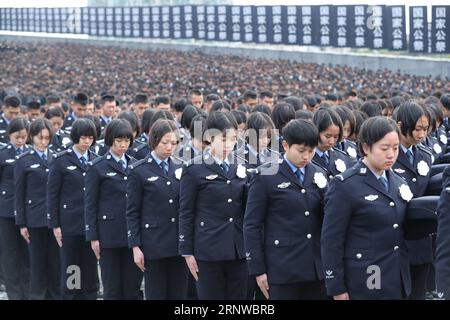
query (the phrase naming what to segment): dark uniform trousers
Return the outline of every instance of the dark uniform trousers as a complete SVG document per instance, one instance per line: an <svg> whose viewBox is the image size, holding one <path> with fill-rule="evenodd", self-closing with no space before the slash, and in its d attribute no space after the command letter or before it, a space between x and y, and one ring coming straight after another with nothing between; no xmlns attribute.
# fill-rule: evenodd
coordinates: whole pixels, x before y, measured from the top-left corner
<svg viewBox="0 0 450 320"><path fill-rule="evenodd" d="M121 248L101 248L100 253L101 277L104 288L104 300L142 300L142 297L140 293L140 287L142 280L142 273L135 264L132 251L125 247Z"/></svg>
<svg viewBox="0 0 450 320"><path fill-rule="evenodd" d="M63 236L63 246L60 252L62 270L61 274L62 288L62 298L65 300L96 300L97 296L98 281L97 272L97 261L94 253L91 248L90 243L85 241L85 236ZM78 266L80 271L80 287L74 287L70 277L74 275L74 271L70 267L73 266Z"/></svg>
<svg viewBox="0 0 450 320"><path fill-rule="evenodd" d="M188 269L184 258L177 256L179 257L174 257L151 260L146 260L145 263L146 270L144 274L145 278L145 292L146 300L182 300L186 299L188 282Z"/></svg>
<svg viewBox="0 0 450 320"><path fill-rule="evenodd" d="M245 258L236 260L224 261L205 261L197 260L199 271L198 275L199 279L197 283L197 288L198 298L201 300L243 300L246 298L247 290L248 272Z"/></svg>
<svg viewBox="0 0 450 320"><path fill-rule="evenodd" d="M61 299L59 247L53 234L52 230L45 227L36 228L28 227L30 238L29 250L30 258L30 266L31 270L30 279L30 300L54 300Z"/></svg>
<svg viewBox="0 0 450 320"><path fill-rule="evenodd" d="M14 218L2 218L0 220L0 244L2 247L2 258L1 262L4 273L4 282L9 300L27 300L29 297L29 261L27 244L20 234L19 230L15 224Z"/></svg>
<svg viewBox="0 0 450 320"><path fill-rule="evenodd" d="M326 294L325 285L323 280L316 280L318 281L300 282L289 284L271 284L269 287L269 299L272 300L326 300Z"/></svg>

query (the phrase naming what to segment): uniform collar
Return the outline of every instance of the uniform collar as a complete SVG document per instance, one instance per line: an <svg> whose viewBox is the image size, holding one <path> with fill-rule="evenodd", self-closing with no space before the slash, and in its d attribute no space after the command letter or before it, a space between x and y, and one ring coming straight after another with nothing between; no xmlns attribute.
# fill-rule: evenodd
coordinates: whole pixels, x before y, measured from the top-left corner
<svg viewBox="0 0 450 320"><path fill-rule="evenodd" d="M323 154L327 154L325 155L329 156L329 152L327 151L323 152L320 150L318 149L320 148L316 148L316 152L320 158L321 157L322 157Z"/></svg>
<svg viewBox="0 0 450 320"><path fill-rule="evenodd" d="M127 160L125 154L120 158L115 155L111 152L109 152L109 153L114 160L118 163L121 159L125 164L126 166L127 164Z"/></svg>
<svg viewBox="0 0 450 320"><path fill-rule="evenodd" d="M45 154L45 155L48 160L48 150L47 148L45 152L38 151L35 147L34 150L38 155L41 159L42 157L42 155Z"/></svg>
<svg viewBox="0 0 450 320"><path fill-rule="evenodd" d="M79 158L84 157L86 160L87 161L89 160L88 155L89 157L88 152L87 150L84 154L80 154L75 147L72 147L73 152L74 152L78 159L81 159Z"/></svg>
<svg viewBox="0 0 450 320"><path fill-rule="evenodd" d="M160 159L153 150L151 153L151 155L153 158L157 163L159 165L162 163L160 162L165 162L167 165L169 162L169 158L168 158L164 160Z"/></svg>
<svg viewBox="0 0 450 320"><path fill-rule="evenodd" d="M299 170L301 171L304 176L305 173L305 167L299 168L296 166L291 162L287 159L286 155L286 153L283 157L286 162L294 174Z"/></svg>
<svg viewBox="0 0 450 320"><path fill-rule="evenodd" d="M400 147L405 154L406 154L409 149L412 153L413 154L414 154L414 150L413 148L414 146L412 145L408 148L407 148L401 144L400 143Z"/></svg>

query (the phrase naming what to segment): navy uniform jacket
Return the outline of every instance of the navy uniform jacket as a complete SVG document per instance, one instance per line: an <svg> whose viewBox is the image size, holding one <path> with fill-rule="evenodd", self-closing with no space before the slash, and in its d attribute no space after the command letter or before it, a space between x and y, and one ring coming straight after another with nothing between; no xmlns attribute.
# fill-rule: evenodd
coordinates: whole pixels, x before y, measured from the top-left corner
<svg viewBox="0 0 450 320"><path fill-rule="evenodd" d="M443 177L444 184L443 185L443 189L438 204L437 210L438 224L436 244L436 261L435 261L437 289L440 296L448 300L450 299L450 167L447 167L444 172Z"/></svg>
<svg viewBox="0 0 450 320"><path fill-rule="evenodd" d="M145 259L158 259L178 256L178 224L179 202L179 180L181 177L182 168L171 159L169 161L169 169L167 177L164 173L153 157L149 154L148 156L132 165L128 181L127 192L128 196L127 201L127 211L128 243L130 248L137 246L141 247L144 254Z"/></svg>
<svg viewBox="0 0 450 320"><path fill-rule="evenodd" d="M246 170L244 166L230 165L229 172L225 173L219 165L213 161L211 155L206 153L203 157L203 164L191 164L184 167L180 187L179 240L179 254L184 255L194 255L198 260L209 261L220 261L241 259L245 257L244 253L243 232L243 218L245 209L247 190ZM192 162L198 162L197 157Z"/></svg>
<svg viewBox="0 0 450 320"><path fill-rule="evenodd" d="M64 131L60 130L53 136L52 141L48 148L57 153L67 149L68 148L72 146L72 142L70 138L70 135L66 134Z"/></svg>
<svg viewBox="0 0 450 320"><path fill-rule="evenodd" d="M404 180L392 171L386 172L389 182L389 192L386 192L383 186L362 161L355 166L331 181L329 189L325 197L325 213L322 231L322 255L328 296L332 296L348 292L350 299L403 299L402 287L408 296L411 289L408 253L404 240L404 234L403 223L405 219L407 201L402 198L400 190L405 198L409 199L412 195L408 193L409 188ZM381 289L368 289L367 282L372 273L370 266L378 266L380 271Z"/></svg>
<svg viewBox="0 0 450 320"><path fill-rule="evenodd" d="M267 273L269 283L276 284L290 284L302 281L315 281L323 279L323 272L320 248L320 238L323 215L323 200L327 185L327 179L324 171L314 164L310 164L305 167L305 177L302 185L285 160L280 160L276 174L264 174L265 167L269 169L270 164L260 167L250 185L244 221L244 237L247 260L250 274L255 275Z"/></svg>
<svg viewBox="0 0 450 320"><path fill-rule="evenodd" d="M416 147L414 154L414 164L411 165L405 152L400 148L397 160L393 167L394 172L401 176L408 184L414 196L414 198L424 196L426 192L431 175L431 156L420 147ZM433 251L431 238L427 237L419 240L410 240L406 241L408 249L411 265L419 265L432 262L433 258L432 253Z"/></svg>
<svg viewBox="0 0 450 320"><path fill-rule="evenodd" d="M136 160L126 155L128 163L127 170L124 170L112 156L109 152L107 154L92 161L88 167L85 182L85 186L86 190L85 195L85 232L87 241L99 240L102 248L109 248L128 247L126 220L126 189L129 167Z"/></svg>
<svg viewBox="0 0 450 320"><path fill-rule="evenodd" d="M189 144L182 146L183 145L179 145L177 156L185 162L187 163L195 158L201 154L201 151L198 150L193 148L190 142Z"/></svg>
<svg viewBox="0 0 450 320"><path fill-rule="evenodd" d="M15 193L14 174L14 167L17 159L16 152L15 148L10 144L0 147L0 217L7 218L14 218L14 197ZM30 148L27 146L23 146L24 153Z"/></svg>
<svg viewBox="0 0 450 320"><path fill-rule="evenodd" d="M48 227L47 215L46 196L47 190L46 186L49 170L49 165L51 164L54 153L48 148L47 161L45 161L39 156L35 150L30 150L21 154L16 162L14 170L15 192L16 224L20 227L29 227L33 228Z"/></svg>
<svg viewBox="0 0 450 320"><path fill-rule="evenodd" d="M8 132L8 126L9 126L3 116L0 116L0 142L3 143L9 143L9 136L7 130Z"/></svg>
<svg viewBox="0 0 450 320"><path fill-rule="evenodd" d="M337 175L342 173L346 170L352 166L352 162L348 156L342 151L335 148L331 148L333 149L328 150L329 160L328 166L323 159L316 153L313 158L314 163L318 165L323 169L324 169L327 174L328 178L331 178Z"/></svg>
<svg viewBox="0 0 450 320"><path fill-rule="evenodd" d="M356 143L350 140L346 139L336 145L336 149L343 151L350 159L351 165L353 166L358 160L362 158L362 157L359 153Z"/></svg>
<svg viewBox="0 0 450 320"><path fill-rule="evenodd" d="M138 160L142 160L143 159L152 151L149 145L141 143L135 146L131 149L130 148L128 154Z"/></svg>
<svg viewBox="0 0 450 320"><path fill-rule="evenodd" d="M140 133L142 134L135 140L137 140L142 143L144 144L148 144L148 135L144 133Z"/></svg>
<svg viewBox="0 0 450 320"><path fill-rule="evenodd" d="M69 115L69 116L64 119L64 123L63 124L62 129L68 132L70 132L72 128L73 122L75 122L76 119L74 115L72 114Z"/></svg>
<svg viewBox="0 0 450 320"><path fill-rule="evenodd" d="M109 146L106 145L103 139L101 140L97 140L95 144L92 147L91 145L91 150L96 154L100 156L102 156L106 154L109 150Z"/></svg>
<svg viewBox="0 0 450 320"><path fill-rule="evenodd" d="M246 159L245 160L246 166L251 169L255 169L267 162L277 162L279 158L280 160L281 155L280 153L274 150L268 148L263 151L264 155L263 154L264 159L261 159L262 156L258 154L257 156L254 152L254 150L250 150L250 149L246 143L245 146L242 151L243 154L239 153L236 153Z"/></svg>
<svg viewBox="0 0 450 320"><path fill-rule="evenodd" d="M47 205L49 216L49 228L55 228L60 227L64 236L80 236L84 235L84 196L86 168L83 167L75 152L71 148L56 155L55 159L51 163L47 187ZM91 161L97 156L88 150L88 161Z"/></svg>

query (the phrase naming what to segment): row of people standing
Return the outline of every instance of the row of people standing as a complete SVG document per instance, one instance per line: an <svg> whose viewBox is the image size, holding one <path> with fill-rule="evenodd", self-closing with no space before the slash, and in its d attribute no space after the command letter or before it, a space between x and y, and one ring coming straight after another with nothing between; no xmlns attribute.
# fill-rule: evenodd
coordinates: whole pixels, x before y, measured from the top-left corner
<svg viewBox="0 0 450 320"><path fill-rule="evenodd" d="M44 120L33 123L30 133L34 148L16 161L21 163L27 179L23 193L22 214L16 214L22 235L30 241L30 253L33 234L37 234L36 248L46 241L58 243L64 252L65 240L73 235L73 251L68 246L61 271L67 270L75 250L81 258L77 260L82 266L83 252L91 253L86 255L86 263L92 267L92 251L100 260L106 299L138 298L139 269L145 272L147 297L169 297L183 290L164 280L173 277L166 270L185 270L176 274L189 276L178 254L183 256L192 275L196 278L199 298L244 298L248 272L244 257L250 262L255 254L243 248L253 244L244 244L245 222L249 216L250 227L255 214L248 213L253 184L250 184L249 202L247 198L249 178L245 167L236 165L230 158L236 142L237 123L231 114L213 112L206 121L206 128L216 130L216 134L208 137L209 151L200 157L200 164L193 163L180 171L171 156L179 140L176 127L172 122L161 119L150 134L153 151L136 164L126 153L135 136L128 121L115 120L108 124L104 142L110 149L105 155L97 159L80 145L85 139L84 146L95 140L96 132L89 121L85 120L91 129L84 128L82 133L73 132L73 147L49 160L47 146L44 142L51 138L51 126ZM342 174L351 165L342 154L332 148L342 136L342 123L329 108L316 111L313 125L305 121L292 122L298 126L290 133L287 125L283 134L283 147L286 151L279 170L287 166L296 177L299 168L303 168L303 181L299 171L299 186L305 185L300 194L309 194L319 202L323 199L328 178L334 174ZM81 234L65 229L62 216L75 204L81 203L86 195L84 231L92 250L81 245L83 238L74 239ZM162 238L153 239L149 238L165 228L176 227L179 220L179 230L163 252L173 252L173 244L179 244L179 252L153 256L155 241L160 245ZM270 273L264 282L263 274L251 273L258 277L258 284L267 295L267 287L281 285L272 297L292 297L296 287L285 288L282 280L279 284ZM33 211L37 199L30 193L37 184L48 180L47 209ZM275 231L273 242L275 248L289 247L299 239L281 234L285 231L282 225L279 233ZM37 250L40 256L31 254L32 275L42 275L42 256L45 251ZM318 260L314 262L317 277L311 293L323 292L323 273ZM304 146L312 158L328 153L328 161L312 163L308 157L299 162L301 152L296 145ZM52 223L53 234L44 232L42 223L27 223L43 216ZM314 242L317 250L318 233L312 222L312 230L305 238ZM277 185L276 191L282 193L293 187L286 181ZM154 201L155 188L162 193L154 205L145 203L141 200ZM79 185L74 189L70 174L78 174ZM157 204L172 210L152 212L146 208L156 208ZM311 204L312 209L304 211L308 218L313 210L320 211L318 205ZM261 230L276 230L277 214L274 223ZM255 203L264 201L258 192L254 191ZM87 172L82 170L85 160L92 161ZM310 133L313 138L299 135L300 129ZM72 199L71 192L57 193L64 188L78 194ZM312 132L308 126L317 128L317 142ZM151 265L156 265L161 273L152 273ZM150 168L154 174L143 181L142 173L148 176ZM165 181L167 189L153 186ZM179 189L175 187L181 171L182 176ZM295 137L289 146L289 133ZM139 188L144 182L150 190ZM160 203L163 198L168 196L167 203ZM293 262L288 258L286 270ZM373 123L368 128L384 125ZM163 212L170 213L170 221ZM263 247L272 245L263 241ZM311 152L318 145L319 151ZM288 284L299 282L291 279ZM181 279L176 285L185 284ZM55 287L49 280L48 287ZM82 285L83 290L90 287ZM86 192L79 192L86 187ZM309 182L311 189L306 188Z"/></svg>

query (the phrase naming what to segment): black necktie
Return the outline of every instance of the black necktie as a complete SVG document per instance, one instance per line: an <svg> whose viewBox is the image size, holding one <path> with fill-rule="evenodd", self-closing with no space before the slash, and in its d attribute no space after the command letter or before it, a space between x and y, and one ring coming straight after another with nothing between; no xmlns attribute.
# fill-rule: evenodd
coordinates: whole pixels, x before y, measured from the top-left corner
<svg viewBox="0 0 450 320"><path fill-rule="evenodd" d="M329 164L329 156L325 153L322 154L322 159L323 159L327 167Z"/></svg>
<svg viewBox="0 0 450 320"><path fill-rule="evenodd" d="M119 160L118 163L122 166L123 170L126 170L126 165L124 161L123 160Z"/></svg>
<svg viewBox="0 0 450 320"><path fill-rule="evenodd" d="M20 155L23 151L22 148L18 148L17 150L16 148L16 155Z"/></svg>
<svg viewBox="0 0 450 320"><path fill-rule="evenodd" d="M47 156L44 152L41 157L44 162L47 162Z"/></svg>
<svg viewBox="0 0 450 320"><path fill-rule="evenodd" d="M81 164L84 169L86 166L87 161L85 157L83 155L80 159Z"/></svg>
<svg viewBox="0 0 450 320"><path fill-rule="evenodd" d="M411 165L415 164L414 163L414 156L411 150L412 149L407 149L407 150L406 154Z"/></svg>
<svg viewBox="0 0 450 320"><path fill-rule="evenodd" d="M299 180L302 185L303 185L304 179L304 175L302 171L300 170L302 169L297 169L297 171L295 173Z"/></svg>

